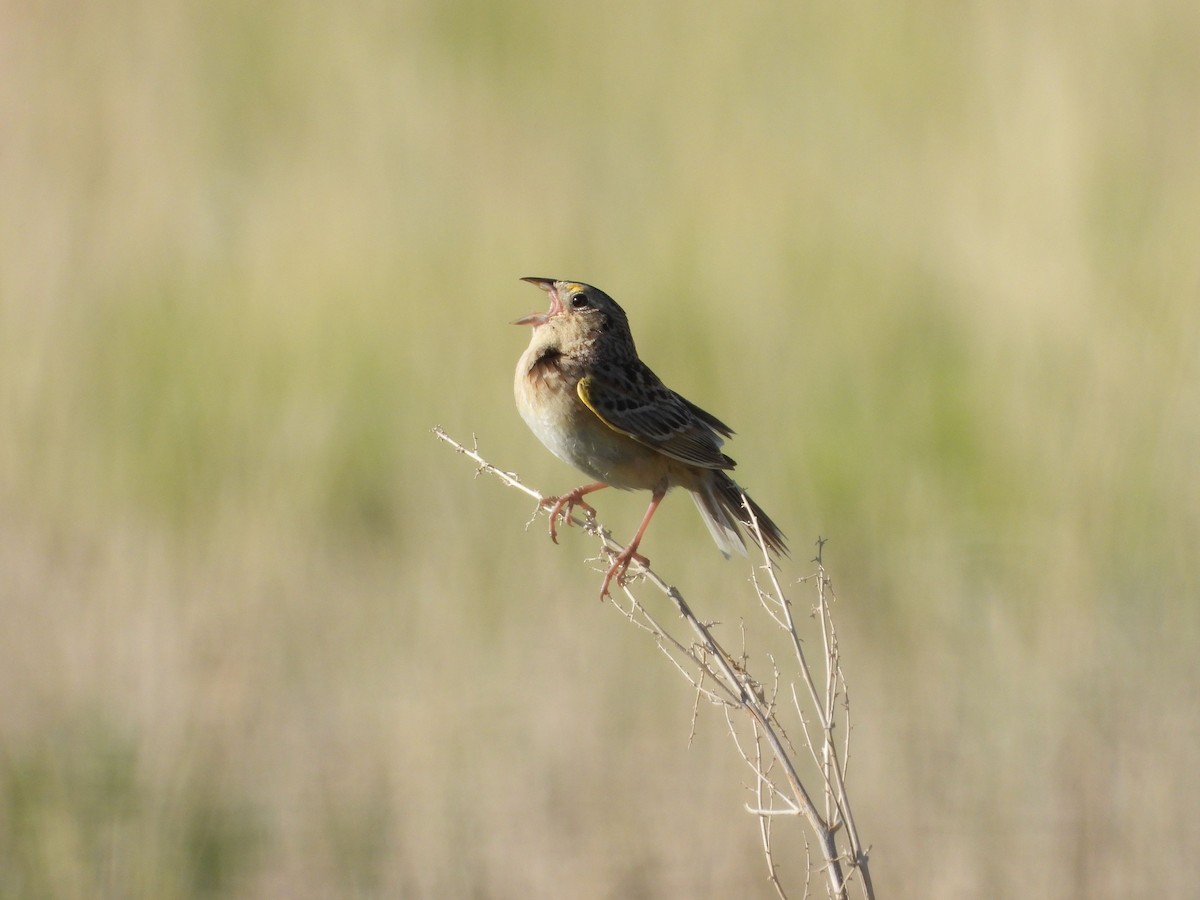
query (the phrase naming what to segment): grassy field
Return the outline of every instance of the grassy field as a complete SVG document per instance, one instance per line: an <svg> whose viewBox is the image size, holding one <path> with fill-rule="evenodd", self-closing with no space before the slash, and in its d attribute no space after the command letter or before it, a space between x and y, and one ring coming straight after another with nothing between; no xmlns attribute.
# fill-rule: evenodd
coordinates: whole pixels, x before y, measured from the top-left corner
<svg viewBox="0 0 1200 900"><path fill-rule="evenodd" d="M778 5L507 3L5 4L0 20L0 897L771 897L738 761L716 713L702 712L689 747L693 697L678 675L596 595L591 543L572 530L552 546L522 496L481 478L428 433L437 423L550 494L579 479L540 447L513 410L510 376L528 335L506 323L546 303L520 275L580 278L603 287L627 308L643 356L669 383L735 426L739 478L793 539L789 579L810 573L811 542L824 535L855 719L851 785L881 898L1188 896L1200 878L1200 5L1191 2ZM745 561L723 562L686 498L669 499L642 549L727 636L751 613ZM635 528L645 497L599 495L601 516L620 532Z"/></svg>

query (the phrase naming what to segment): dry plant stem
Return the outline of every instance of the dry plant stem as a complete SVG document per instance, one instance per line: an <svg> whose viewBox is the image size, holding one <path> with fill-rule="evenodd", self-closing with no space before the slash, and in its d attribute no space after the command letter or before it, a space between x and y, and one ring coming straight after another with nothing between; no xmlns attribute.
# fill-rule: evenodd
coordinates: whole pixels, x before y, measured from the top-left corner
<svg viewBox="0 0 1200 900"><path fill-rule="evenodd" d="M781 587L752 510L750 516L764 559L770 585L768 592L754 579L762 604L776 624L788 631L822 735L814 741L800 712L807 743L822 774L825 812L818 808L792 762L792 749L775 715L774 692L768 702L754 678L717 641L706 624L698 619L680 592L643 564L638 575L667 595L698 640L687 646L661 626L637 599L627 584L620 584L630 606L613 603L632 623L652 634L658 647L704 698L730 709L740 709L751 718L754 749L744 749L729 719L737 750L756 774L755 790L762 842L772 884L780 897L786 897L775 862L770 822L777 815L803 815L817 840L831 897L848 900L848 884L842 867L845 860L862 875L861 887L866 900L874 900L866 852L860 844L845 790L843 756L832 740L842 679L825 593L826 578L818 556L818 614L826 660L823 691L818 690L795 627L792 608ZM435 427L433 434L478 464L476 475L486 472L537 500L542 510L543 495L523 484L514 473L502 471L481 458L475 440L469 450ZM568 519L598 537L610 558L625 551L593 517L583 522L572 516ZM837 832L845 828L851 852L845 856L837 846ZM787 786L787 795L772 779L777 766ZM699 674L691 672L680 661L681 656L697 666ZM765 742L771 753L764 753L760 742Z"/></svg>
<svg viewBox="0 0 1200 900"><path fill-rule="evenodd" d="M861 873L865 896L874 898L867 851L861 841L849 801L845 783L845 762L848 758L850 724L849 710L836 635L829 606L830 588L823 564L824 538L817 541L816 572L818 601L814 613L819 623L823 645L825 665L823 702L797 630L792 607L778 580L753 510L747 502L746 508L765 559L772 593L764 591L755 576L755 585L762 603L770 616L789 634L802 676L808 689L810 703L818 715L821 734L820 753L809 732L802 706L793 689L793 703L803 727L807 743L822 774L825 788L825 819L835 829L844 828L849 845L851 866ZM840 755L834 737L839 696L843 699L845 739Z"/></svg>

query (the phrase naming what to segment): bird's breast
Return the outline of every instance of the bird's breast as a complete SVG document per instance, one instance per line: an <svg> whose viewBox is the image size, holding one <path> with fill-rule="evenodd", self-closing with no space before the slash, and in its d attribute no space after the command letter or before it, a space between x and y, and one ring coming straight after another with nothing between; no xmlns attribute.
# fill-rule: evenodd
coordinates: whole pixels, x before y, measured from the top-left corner
<svg viewBox="0 0 1200 900"><path fill-rule="evenodd" d="M515 374L514 392L519 413L532 431L553 454L598 481L623 489L652 489L662 481L672 467L668 459L653 449L609 427L582 402L576 390L581 375L561 354L531 347L521 358Z"/></svg>

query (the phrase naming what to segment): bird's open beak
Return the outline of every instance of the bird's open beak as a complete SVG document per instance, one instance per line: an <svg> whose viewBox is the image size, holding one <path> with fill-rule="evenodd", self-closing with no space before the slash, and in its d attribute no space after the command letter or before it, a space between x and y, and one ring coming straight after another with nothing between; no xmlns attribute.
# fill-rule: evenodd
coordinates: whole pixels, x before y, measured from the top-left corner
<svg viewBox="0 0 1200 900"><path fill-rule="evenodd" d="M532 284L549 293L551 304L550 309L544 313L534 313L514 321L513 325L530 325L536 327L544 324L553 316L562 312L564 308L556 290L554 279L534 277L526 277L519 280Z"/></svg>

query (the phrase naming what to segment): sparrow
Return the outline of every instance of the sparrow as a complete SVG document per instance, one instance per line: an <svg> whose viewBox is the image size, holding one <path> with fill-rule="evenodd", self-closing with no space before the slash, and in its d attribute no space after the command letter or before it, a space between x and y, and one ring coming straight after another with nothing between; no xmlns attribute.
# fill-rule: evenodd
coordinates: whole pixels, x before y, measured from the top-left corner
<svg viewBox="0 0 1200 900"><path fill-rule="evenodd" d="M521 278L549 294L550 308L518 319L512 324L532 326L532 337L516 368L514 390L518 411L531 430L554 455L576 467L594 481L541 503L550 509L550 538L557 544L557 522L568 521L577 505L593 517L596 511L582 498L606 487L651 491L650 504L631 542L615 556L601 586L601 601L607 595L614 577L623 586L630 562L649 563L637 550L656 510L671 487L682 487L691 495L716 544L727 558L731 552L747 553L740 528L752 533L750 508L768 548L776 555L787 555L786 538L776 524L729 476L736 462L721 451L725 439L734 433L728 425L667 387L639 357L624 310L602 290L582 282L535 277Z"/></svg>

